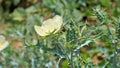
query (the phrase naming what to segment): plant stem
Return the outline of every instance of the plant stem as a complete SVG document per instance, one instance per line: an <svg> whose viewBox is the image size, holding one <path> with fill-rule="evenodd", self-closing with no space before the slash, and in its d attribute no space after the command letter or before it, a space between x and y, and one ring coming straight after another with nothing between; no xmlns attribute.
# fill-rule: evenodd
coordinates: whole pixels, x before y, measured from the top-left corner
<svg viewBox="0 0 120 68"><path fill-rule="evenodd" d="M73 49L71 48L70 56L70 60L71 68L72 68L76 67L74 65L74 60L73 62L74 58L73 53Z"/></svg>

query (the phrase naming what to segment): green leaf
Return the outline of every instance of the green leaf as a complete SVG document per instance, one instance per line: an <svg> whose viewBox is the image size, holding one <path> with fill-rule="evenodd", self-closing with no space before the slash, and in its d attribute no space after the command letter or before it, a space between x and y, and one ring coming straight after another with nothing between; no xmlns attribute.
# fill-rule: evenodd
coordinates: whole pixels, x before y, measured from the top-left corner
<svg viewBox="0 0 120 68"><path fill-rule="evenodd" d="M103 32L101 32L95 36L91 39L87 40L88 39L83 40L81 44L79 44L81 45L77 47L74 51L76 51L83 47L84 46L88 45L89 43L93 42L103 36Z"/></svg>
<svg viewBox="0 0 120 68"><path fill-rule="evenodd" d="M31 6L29 7L25 10L27 14L33 13L37 12L37 8L35 6Z"/></svg>
<svg viewBox="0 0 120 68"><path fill-rule="evenodd" d="M68 64L68 61L66 60L64 60L60 63L62 68L70 68Z"/></svg>
<svg viewBox="0 0 120 68"><path fill-rule="evenodd" d="M14 20L20 21L24 20L26 13L24 9L22 8L18 8L10 15L13 19Z"/></svg>
<svg viewBox="0 0 120 68"><path fill-rule="evenodd" d="M16 5L21 1L19 0L14 0L13 3L14 1L14 5Z"/></svg>
<svg viewBox="0 0 120 68"><path fill-rule="evenodd" d="M70 29L70 27L67 31L66 37L66 41L69 42L70 42L74 41L75 35L75 30L74 29Z"/></svg>

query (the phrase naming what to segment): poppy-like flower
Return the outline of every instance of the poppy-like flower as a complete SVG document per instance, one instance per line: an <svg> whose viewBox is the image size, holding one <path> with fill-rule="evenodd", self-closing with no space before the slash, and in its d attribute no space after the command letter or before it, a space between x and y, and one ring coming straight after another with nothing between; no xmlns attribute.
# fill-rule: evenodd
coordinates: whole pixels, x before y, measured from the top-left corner
<svg viewBox="0 0 120 68"><path fill-rule="evenodd" d="M9 43L5 38L4 36L0 35L0 51L1 51L6 48L9 44Z"/></svg>
<svg viewBox="0 0 120 68"><path fill-rule="evenodd" d="M59 31L63 22L62 19L62 17L58 15L56 15L56 16L51 19L50 19L43 21L41 26L37 26L37 25L34 26L35 30L36 31L38 35L42 36L46 36L50 34L51 33L55 34L55 33Z"/></svg>

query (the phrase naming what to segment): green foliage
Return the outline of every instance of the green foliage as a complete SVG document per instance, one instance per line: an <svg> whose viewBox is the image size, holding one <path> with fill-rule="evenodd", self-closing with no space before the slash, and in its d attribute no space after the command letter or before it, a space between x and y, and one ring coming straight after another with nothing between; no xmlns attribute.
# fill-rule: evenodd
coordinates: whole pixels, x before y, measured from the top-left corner
<svg viewBox="0 0 120 68"><path fill-rule="evenodd" d="M8 47L2 51L0 53L0 68L53 68L119 68L120 66L120 34L120 19L118 18L120 14L119 10L119 1L115 1L107 0L104 3L104 0L28 0L22 1L24 0L0 0L0 35L4 35L10 43ZM41 25L42 21L43 21L52 17L56 15L59 15L63 17L63 23L61 28L59 32L55 34L51 34L45 37L38 36L34 29L34 25Z"/></svg>
<svg viewBox="0 0 120 68"><path fill-rule="evenodd" d="M119 40L120 38L120 21L119 18L116 24L116 35Z"/></svg>

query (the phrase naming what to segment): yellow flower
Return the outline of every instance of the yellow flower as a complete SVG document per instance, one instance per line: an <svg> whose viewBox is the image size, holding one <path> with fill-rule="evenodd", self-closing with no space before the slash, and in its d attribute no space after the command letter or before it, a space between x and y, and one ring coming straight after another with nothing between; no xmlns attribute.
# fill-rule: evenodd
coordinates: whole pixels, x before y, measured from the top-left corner
<svg viewBox="0 0 120 68"><path fill-rule="evenodd" d="M50 34L51 33L55 34L55 33L59 31L63 22L62 19L62 17L58 15L56 15L56 16L51 19L50 19L43 21L42 25L40 26L35 25L34 27L36 32L37 32L38 35L42 36L46 36Z"/></svg>
<svg viewBox="0 0 120 68"><path fill-rule="evenodd" d="M8 41L6 41L5 37L1 35L0 36L0 51L1 51L6 48L9 44Z"/></svg>

